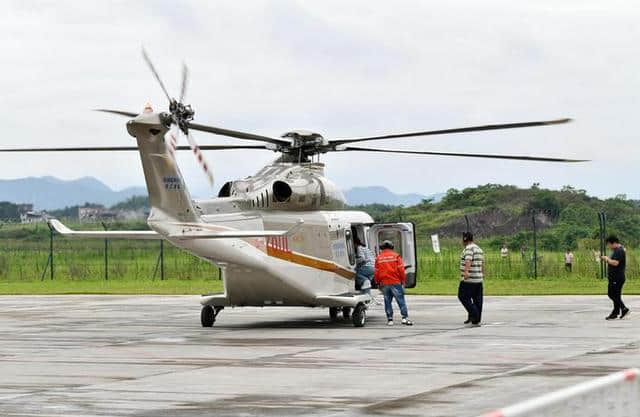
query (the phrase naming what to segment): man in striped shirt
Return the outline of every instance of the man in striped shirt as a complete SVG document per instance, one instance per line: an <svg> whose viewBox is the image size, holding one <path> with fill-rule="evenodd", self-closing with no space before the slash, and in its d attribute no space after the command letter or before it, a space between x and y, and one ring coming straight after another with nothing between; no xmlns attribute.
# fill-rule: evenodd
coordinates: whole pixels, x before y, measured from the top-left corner
<svg viewBox="0 0 640 417"><path fill-rule="evenodd" d="M458 292L458 298L468 313L468 318L465 324L473 326L479 326L481 321L483 302L484 255L483 250L473 242L473 235L470 231L463 233L463 244L464 248L461 255L460 264L461 279Z"/></svg>

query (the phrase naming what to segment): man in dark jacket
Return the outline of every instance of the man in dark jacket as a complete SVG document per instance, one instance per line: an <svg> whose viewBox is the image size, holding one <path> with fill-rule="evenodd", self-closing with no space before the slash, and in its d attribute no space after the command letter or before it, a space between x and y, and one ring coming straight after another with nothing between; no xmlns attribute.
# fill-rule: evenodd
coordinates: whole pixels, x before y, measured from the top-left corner
<svg viewBox="0 0 640 417"><path fill-rule="evenodd" d="M404 285L406 281L406 277L404 263L400 255L393 251L394 246L390 241L385 240L380 247L381 251L377 257L375 263L375 270L374 279L384 295L385 309L389 327L393 325L393 312L392 301L395 299L400 309L402 317L402 324L409 325L414 325L408 317L408 312L404 295Z"/></svg>
<svg viewBox="0 0 640 417"><path fill-rule="evenodd" d="M611 235L606 239L608 248L612 250L611 256L602 256L602 258L608 265L608 297L613 301L613 309L610 315L606 317L606 320L613 320L619 317L621 319L628 315L630 310L625 306L621 298L622 288L625 282L626 254L624 247L620 243L618 238L614 235Z"/></svg>

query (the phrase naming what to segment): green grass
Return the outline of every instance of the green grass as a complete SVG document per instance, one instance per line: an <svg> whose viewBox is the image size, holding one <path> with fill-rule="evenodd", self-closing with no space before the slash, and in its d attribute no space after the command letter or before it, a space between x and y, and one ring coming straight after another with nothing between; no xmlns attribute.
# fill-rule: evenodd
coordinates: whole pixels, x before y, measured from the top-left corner
<svg viewBox="0 0 640 417"><path fill-rule="evenodd" d="M223 288L221 280L179 280L175 279L165 280L85 280L81 281L65 280L46 280L0 282L0 294L6 295L53 294L127 294L190 295L214 292L222 292ZM495 280L488 279L485 283L485 295L601 295L606 294L607 288L606 280L576 278L552 278L516 280L507 279ZM419 282L416 288L407 290L408 294L419 295L457 295L458 281L454 279L433 279ZM640 294L640 280L628 280L624 288L624 294Z"/></svg>
<svg viewBox="0 0 640 417"><path fill-rule="evenodd" d="M59 280L0 282L0 294L9 295L54 294L147 294L170 295L188 294L190 295L214 292L222 292L223 286L220 280L149 280L85 280L81 281Z"/></svg>
<svg viewBox="0 0 640 417"><path fill-rule="evenodd" d="M486 279L484 285L484 294L509 296L522 295L602 295L607 293L607 280L575 277L549 278L515 280L511 279ZM419 282L416 288L407 290L408 294L421 295L457 295L458 280L442 279L434 279ZM623 292L627 294L640 294L640 280L626 280Z"/></svg>

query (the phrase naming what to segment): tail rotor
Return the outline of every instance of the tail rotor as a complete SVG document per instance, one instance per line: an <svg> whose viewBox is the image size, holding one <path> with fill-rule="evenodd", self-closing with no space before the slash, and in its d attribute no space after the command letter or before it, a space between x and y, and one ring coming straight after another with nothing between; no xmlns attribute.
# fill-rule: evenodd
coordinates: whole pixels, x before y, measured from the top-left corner
<svg viewBox="0 0 640 417"><path fill-rule="evenodd" d="M190 147L198 163L207 177L210 186L214 185L214 178L210 166L207 162L199 146L189 131L189 124L194 118L195 113L190 104L184 104L189 76L189 72L187 67L183 62L182 69L182 75L179 100L171 97L168 92L159 74L144 47L141 52L147 65L158 82L169 102L169 124L175 126L176 130L172 127L165 136L166 143L169 143L170 154L175 158L175 152L178 147L179 139L181 132L186 137Z"/></svg>

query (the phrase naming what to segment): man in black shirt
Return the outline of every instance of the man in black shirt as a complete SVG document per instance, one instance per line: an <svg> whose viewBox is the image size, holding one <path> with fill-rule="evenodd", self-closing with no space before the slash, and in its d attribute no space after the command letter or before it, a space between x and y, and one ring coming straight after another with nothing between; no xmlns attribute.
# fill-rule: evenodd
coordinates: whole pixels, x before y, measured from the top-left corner
<svg viewBox="0 0 640 417"><path fill-rule="evenodd" d="M622 319L629 313L629 309L624 304L621 298L622 288L625 282L626 253L624 248L620 243L618 238L614 235L610 235L606 240L608 248L612 250L611 256L602 256L602 258L608 265L608 297L613 301L613 310L610 315L606 317L606 321L618 318Z"/></svg>

